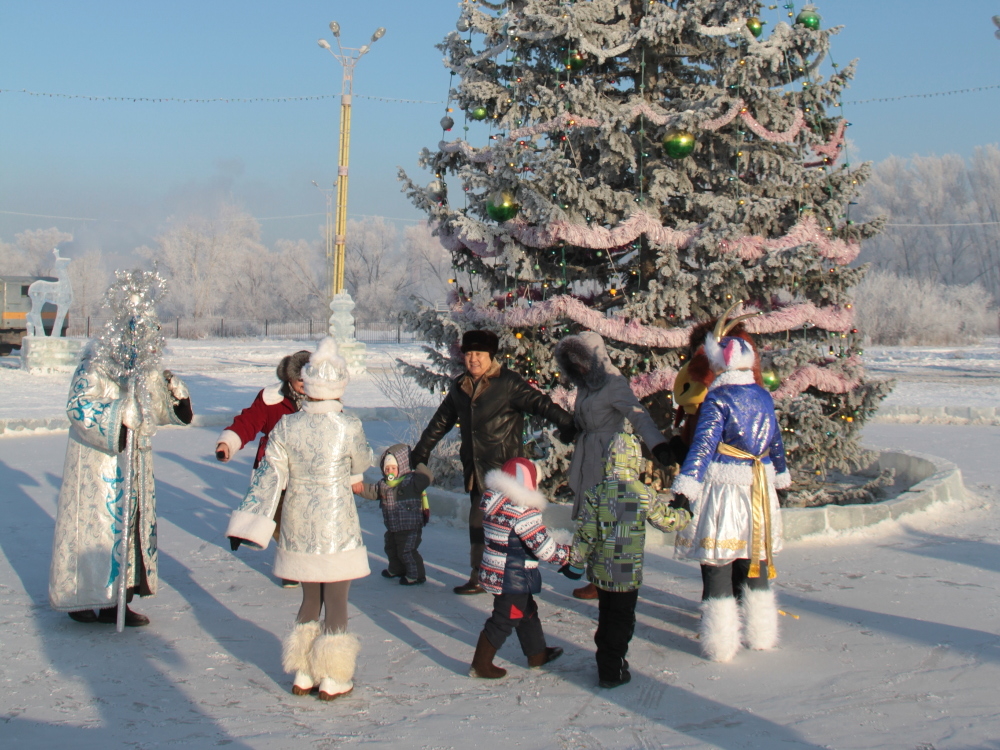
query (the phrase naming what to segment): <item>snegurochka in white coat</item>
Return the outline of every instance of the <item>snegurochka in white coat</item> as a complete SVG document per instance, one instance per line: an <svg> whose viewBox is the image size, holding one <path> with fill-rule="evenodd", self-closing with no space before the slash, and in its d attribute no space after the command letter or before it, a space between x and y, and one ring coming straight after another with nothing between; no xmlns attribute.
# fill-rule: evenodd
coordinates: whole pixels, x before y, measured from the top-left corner
<svg viewBox="0 0 1000 750"><path fill-rule="evenodd" d="M350 581L371 573L352 490L374 459L360 420L344 414L340 400L348 381L347 363L338 353L336 342L327 336L301 372L306 399L298 412L283 416L271 432L264 457L257 468L243 502L233 514L227 532L235 549L241 541L265 549L276 526L273 518L284 490L281 520L274 572L279 578L302 582L303 599L293 629L284 641L283 664L286 671L295 674L292 693L306 696L318 685L320 699L327 700L351 692L360 643L355 635L348 632L347 601Z"/></svg>

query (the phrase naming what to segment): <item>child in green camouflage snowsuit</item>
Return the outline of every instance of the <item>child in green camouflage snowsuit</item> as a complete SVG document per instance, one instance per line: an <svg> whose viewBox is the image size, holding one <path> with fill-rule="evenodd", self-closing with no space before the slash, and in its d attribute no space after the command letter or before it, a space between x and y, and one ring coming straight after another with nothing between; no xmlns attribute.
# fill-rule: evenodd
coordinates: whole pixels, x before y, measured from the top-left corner
<svg viewBox="0 0 1000 750"><path fill-rule="evenodd" d="M631 678L625 658L635 625L635 611L642 574L647 513L656 496L639 478L644 463L639 438L631 434L617 433L611 442L603 481L587 491L580 518L581 524L575 535L568 564L560 571L571 578L581 578L585 568L589 580L597 587L599 604L598 628L595 634L596 654L600 687L612 688L627 683ZM683 523L685 511L656 505L657 514L670 516L674 524Z"/></svg>

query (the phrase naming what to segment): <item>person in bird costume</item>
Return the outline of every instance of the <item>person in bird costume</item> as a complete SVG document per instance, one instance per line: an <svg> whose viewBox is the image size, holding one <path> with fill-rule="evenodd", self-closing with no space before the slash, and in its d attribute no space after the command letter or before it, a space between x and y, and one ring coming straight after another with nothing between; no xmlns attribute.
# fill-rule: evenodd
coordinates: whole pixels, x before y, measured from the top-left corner
<svg viewBox="0 0 1000 750"><path fill-rule="evenodd" d="M776 490L788 487L791 482L772 397L755 379L760 366L754 346L742 336L727 335L746 315L727 321L733 306L704 339L704 352L714 376L701 403L691 445L672 487L676 502L689 504L693 519L677 536L676 543L677 556L699 561L702 570L703 596L700 636L703 653L711 660L723 662L733 659L741 645L741 631L751 649L772 649L777 643L777 605L768 580L776 575L772 556L781 549L781 517Z"/></svg>

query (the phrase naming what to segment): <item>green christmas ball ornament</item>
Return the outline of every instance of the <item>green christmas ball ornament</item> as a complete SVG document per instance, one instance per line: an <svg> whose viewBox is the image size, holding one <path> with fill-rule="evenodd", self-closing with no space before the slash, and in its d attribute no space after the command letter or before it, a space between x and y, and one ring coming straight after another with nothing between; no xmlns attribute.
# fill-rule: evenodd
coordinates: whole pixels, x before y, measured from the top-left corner
<svg viewBox="0 0 1000 750"><path fill-rule="evenodd" d="M811 30L816 30L820 29L821 19L819 15L812 6L808 6L800 12L796 18L796 24L801 25Z"/></svg>
<svg viewBox="0 0 1000 750"><path fill-rule="evenodd" d="M781 386L781 380L775 371L770 369L768 369L761 372L762 379L765 386L769 391L774 392Z"/></svg>
<svg viewBox="0 0 1000 750"><path fill-rule="evenodd" d="M578 51L573 50L566 59L566 67L572 70L577 71L583 68L586 63L586 58Z"/></svg>
<svg viewBox="0 0 1000 750"><path fill-rule="evenodd" d="M515 198L512 192L505 190L499 190L488 198L486 204L486 209L490 218L500 223L508 221L516 216L520 207Z"/></svg>
<svg viewBox="0 0 1000 750"><path fill-rule="evenodd" d="M763 31L763 24L759 18L752 17L747 20L746 25L748 29L755 38L760 38Z"/></svg>
<svg viewBox="0 0 1000 750"><path fill-rule="evenodd" d="M663 147L667 156L673 159L681 159L686 157L692 153L695 145L695 136L690 132L683 130L672 130L666 134L663 140Z"/></svg>
<svg viewBox="0 0 1000 750"><path fill-rule="evenodd" d="M469 116L474 120L480 121L484 120L487 116L488 112L485 106L480 105L471 109L469 112Z"/></svg>

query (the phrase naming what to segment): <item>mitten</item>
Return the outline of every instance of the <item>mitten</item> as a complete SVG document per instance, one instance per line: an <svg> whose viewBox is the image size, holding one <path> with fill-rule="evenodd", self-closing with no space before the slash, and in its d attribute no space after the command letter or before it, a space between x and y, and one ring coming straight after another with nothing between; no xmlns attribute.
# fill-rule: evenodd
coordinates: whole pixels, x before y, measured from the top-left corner
<svg viewBox="0 0 1000 750"><path fill-rule="evenodd" d="M237 537L228 537L230 542L231 550L236 551L240 545L243 540Z"/></svg>
<svg viewBox="0 0 1000 750"><path fill-rule="evenodd" d="M681 531L689 524L692 517L691 513L683 508L674 508L669 504L661 501L653 504L648 511L647 518L648 522L660 531L668 533Z"/></svg>
<svg viewBox="0 0 1000 750"><path fill-rule="evenodd" d="M572 580L579 580L584 574L584 569L573 567L568 563L563 565L563 566L557 571Z"/></svg>
<svg viewBox="0 0 1000 750"><path fill-rule="evenodd" d="M170 392L176 400L180 401L191 397L186 384L179 378L174 376L170 370L164 370L163 374Z"/></svg>
<svg viewBox="0 0 1000 750"><path fill-rule="evenodd" d="M141 425L142 421L141 411L135 397L126 397L122 410L122 425L130 429L135 430Z"/></svg>

